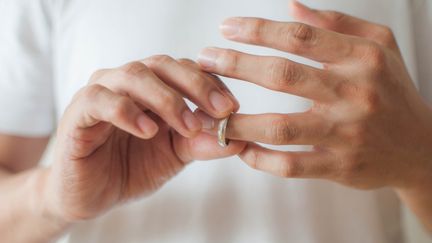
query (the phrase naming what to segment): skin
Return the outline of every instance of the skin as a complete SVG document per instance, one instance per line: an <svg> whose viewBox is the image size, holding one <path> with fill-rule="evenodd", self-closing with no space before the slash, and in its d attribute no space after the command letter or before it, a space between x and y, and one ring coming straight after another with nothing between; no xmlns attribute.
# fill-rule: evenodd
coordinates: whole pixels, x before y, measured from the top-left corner
<svg viewBox="0 0 432 243"><path fill-rule="evenodd" d="M194 159L212 159L236 154L254 168L288 178L324 178L357 188L370 189L385 186L393 187L400 196L417 214L427 227L431 227L432 211L431 180L432 112L417 93L407 72L395 40L388 28L370 23L338 13L312 10L295 2L292 6L294 16L310 25L294 23L283 23L253 18L238 18L228 20L221 26L225 36L231 40L274 48L323 62L324 69L316 69L276 57L259 57L231 50L216 49L206 50L199 62L205 71L247 81L268 88L313 99L314 105L308 112L297 114L262 114L258 115L234 114L230 120L227 137L248 142L232 141L227 149L220 148L212 134L219 119L238 109L238 103L219 80L200 71L198 66L189 60L177 61L165 56L157 56L113 69L99 71L94 74L89 84L76 94L61 120L57 134L54 165L45 169L34 168L49 138L21 138L0 134L0 201L0 234L5 242L48 242L60 235L75 222L95 218L115 206L152 193ZM274 144L314 144L313 152L290 152L274 151L258 146L255 142ZM231 103L222 111L215 110L208 100L211 90L220 90ZM188 97L201 109L191 116L181 97ZM239 32L233 35L233 23L240 25Z"/></svg>
<svg viewBox="0 0 432 243"><path fill-rule="evenodd" d="M221 31L226 38L233 41L276 49L308 58L323 64L323 69L314 68L279 57L257 56L223 48L207 48L202 51L198 60L204 71L252 83L273 90L301 96L313 100L313 106L305 112L294 114L261 114L257 115L235 114L231 116L227 130L227 137L236 140L249 141L247 147L239 154L240 158L253 168L287 178L311 178L326 179L359 189L373 189L386 186L394 189L405 203L413 210L428 229L432 229L432 110L419 95L409 75L394 36L389 28L335 12L313 10L293 0L291 7L293 16L303 23L287 23L255 18L229 18L221 26ZM278 145L313 145L313 151L302 152L275 151L260 146L254 142ZM198 113L205 129L212 134L218 121L202 113Z"/></svg>
<svg viewBox="0 0 432 243"><path fill-rule="evenodd" d="M35 166L49 138L32 139L26 138L16 138L5 135L0 136L0 151L2 170L0 182L0 233L4 242L47 242L56 238L76 222L95 218L117 205L146 196L154 192L192 161L197 159L206 160L235 155L245 148L245 142L233 142L226 150L220 147L213 136L201 132L201 122L185 103L183 98L187 98L214 117L222 118L238 109L238 103L219 79L200 70L198 66L189 60L175 60L166 56L155 56L144 60L130 63L118 68L97 71L91 78L89 84L80 90L67 108L60 122L56 137L54 163L51 167L43 169ZM211 103L212 92L218 92L222 100Z"/></svg>

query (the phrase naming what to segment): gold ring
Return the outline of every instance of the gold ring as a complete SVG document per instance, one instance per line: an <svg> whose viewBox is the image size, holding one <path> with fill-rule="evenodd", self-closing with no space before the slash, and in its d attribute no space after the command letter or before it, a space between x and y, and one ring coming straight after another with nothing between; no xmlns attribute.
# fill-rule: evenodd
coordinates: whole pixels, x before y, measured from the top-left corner
<svg viewBox="0 0 432 243"><path fill-rule="evenodd" d="M230 116L227 117L219 121L218 128L218 144L222 147L224 148L228 146L229 142L230 141L226 139L226 132L227 126Z"/></svg>

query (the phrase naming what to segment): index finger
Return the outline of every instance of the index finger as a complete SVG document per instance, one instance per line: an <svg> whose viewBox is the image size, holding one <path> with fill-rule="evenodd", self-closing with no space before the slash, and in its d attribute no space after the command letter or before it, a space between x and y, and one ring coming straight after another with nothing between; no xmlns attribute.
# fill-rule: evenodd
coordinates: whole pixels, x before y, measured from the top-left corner
<svg viewBox="0 0 432 243"><path fill-rule="evenodd" d="M271 21L266 19L246 17L237 17L226 19L220 27L221 31L226 38L235 41L250 44L263 46L272 48L298 55L323 63L333 63L348 59L354 51L355 43L358 40L354 37L318 28L308 25L300 23Z"/></svg>

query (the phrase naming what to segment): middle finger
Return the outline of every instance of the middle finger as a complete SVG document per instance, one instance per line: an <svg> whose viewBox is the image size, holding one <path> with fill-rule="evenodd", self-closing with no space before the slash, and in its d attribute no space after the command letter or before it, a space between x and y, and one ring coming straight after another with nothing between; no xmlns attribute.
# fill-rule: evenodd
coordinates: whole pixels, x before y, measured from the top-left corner
<svg viewBox="0 0 432 243"><path fill-rule="evenodd" d="M214 48L206 48L201 54L198 61L204 70L220 75L237 79L248 81L273 90L280 91L316 100L327 101L337 98L334 89L336 78L330 72L294 62L284 58L252 55L233 50Z"/></svg>
<svg viewBox="0 0 432 243"><path fill-rule="evenodd" d="M353 54L361 54L357 48L357 44L362 42L358 38L314 27L306 24L289 22L281 22L258 18L237 18L228 18L220 27L222 32L225 37L231 40L244 43L268 47L298 55L323 63L340 63L352 59Z"/></svg>

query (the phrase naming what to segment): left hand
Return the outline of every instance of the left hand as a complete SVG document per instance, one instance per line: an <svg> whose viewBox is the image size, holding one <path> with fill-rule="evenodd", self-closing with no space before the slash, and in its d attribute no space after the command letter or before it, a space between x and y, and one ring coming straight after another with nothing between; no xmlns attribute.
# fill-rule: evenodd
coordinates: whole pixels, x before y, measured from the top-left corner
<svg viewBox="0 0 432 243"><path fill-rule="evenodd" d="M393 34L389 28L335 12L313 10L293 1L292 8L294 17L307 24L278 22L256 18L230 18L220 26L224 36L230 40L277 49L308 58L324 64L322 69L300 64L281 57L257 56L226 49L208 48L201 53L199 63L205 71L250 82L267 88L312 99L314 103L312 108L303 113L289 114L232 115L227 130L227 139L251 141L239 157L254 168L284 177L297 178L324 178L357 188L367 189L388 186L399 188L407 188L421 185L432 180L432 111L422 99L412 82ZM253 142L281 145L313 145L315 150L308 152L282 152L264 148ZM210 131L216 131L213 119L200 112L201 119Z"/></svg>

